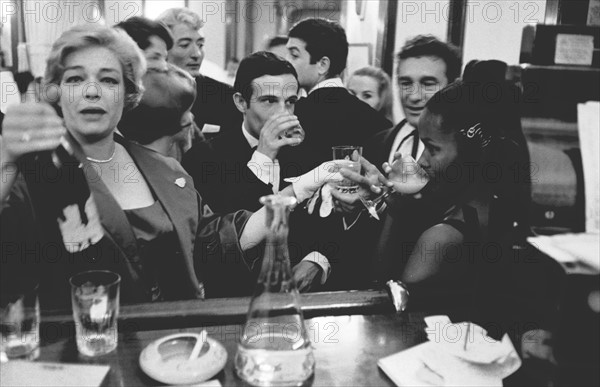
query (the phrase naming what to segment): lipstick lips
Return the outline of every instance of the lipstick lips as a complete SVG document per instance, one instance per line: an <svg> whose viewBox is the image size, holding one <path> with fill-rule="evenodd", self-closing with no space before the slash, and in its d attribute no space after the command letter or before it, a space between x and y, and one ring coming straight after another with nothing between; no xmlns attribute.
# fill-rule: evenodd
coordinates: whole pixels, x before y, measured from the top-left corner
<svg viewBox="0 0 600 387"><path fill-rule="evenodd" d="M97 119L101 117L105 114L108 113L104 109L96 107L91 107L80 110L80 114L81 114L88 118Z"/></svg>
<svg viewBox="0 0 600 387"><path fill-rule="evenodd" d="M81 113L87 113L98 114L107 112L104 109L100 108L86 108L81 110Z"/></svg>

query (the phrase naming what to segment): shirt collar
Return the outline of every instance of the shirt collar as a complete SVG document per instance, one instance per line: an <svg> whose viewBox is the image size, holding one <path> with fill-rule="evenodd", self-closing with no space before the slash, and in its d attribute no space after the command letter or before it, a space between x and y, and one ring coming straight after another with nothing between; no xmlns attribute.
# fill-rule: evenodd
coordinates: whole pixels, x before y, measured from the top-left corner
<svg viewBox="0 0 600 387"><path fill-rule="evenodd" d="M331 88L338 87L345 88L345 87L340 77L336 77L334 78L326 79L316 84L308 93L309 95L313 92L318 89L327 87Z"/></svg>
<svg viewBox="0 0 600 387"><path fill-rule="evenodd" d="M254 137L254 136L250 134L246 128L245 124L243 121L241 128L242 128L242 132L248 143L251 148L255 148L258 146L259 142L259 140Z"/></svg>

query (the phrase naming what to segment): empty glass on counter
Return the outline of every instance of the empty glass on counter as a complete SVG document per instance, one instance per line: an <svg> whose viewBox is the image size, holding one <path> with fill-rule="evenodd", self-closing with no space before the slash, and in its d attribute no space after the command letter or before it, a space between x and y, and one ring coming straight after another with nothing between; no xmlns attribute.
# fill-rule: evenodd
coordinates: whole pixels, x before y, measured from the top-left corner
<svg viewBox="0 0 600 387"><path fill-rule="evenodd" d="M0 285L0 330L1 334L0 351L0 361L5 362L9 360L35 360L40 354L39 345L40 341L39 334L40 312L37 283L33 280L19 279L8 283L3 281Z"/></svg>
<svg viewBox="0 0 600 387"><path fill-rule="evenodd" d="M265 205L267 211L266 222L270 231L266 240L262 268L249 309L246 322L234 362L237 375L250 384L257 386L285 386L300 385L313 374L315 362L299 301L299 293L291 273L288 246L289 214L296 204L296 198L271 195L261 198L261 203Z"/></svg>
<svg viewBox="0 0 600 387"><path fill-rule="evenodd" d="M119 308L119 288L121 279L119 275L110 271L85 271L70 278L72 293L73 314L75 323L77 348L82 355L93 357L106 354L116 349L118 341L117 323Z"/></svg>

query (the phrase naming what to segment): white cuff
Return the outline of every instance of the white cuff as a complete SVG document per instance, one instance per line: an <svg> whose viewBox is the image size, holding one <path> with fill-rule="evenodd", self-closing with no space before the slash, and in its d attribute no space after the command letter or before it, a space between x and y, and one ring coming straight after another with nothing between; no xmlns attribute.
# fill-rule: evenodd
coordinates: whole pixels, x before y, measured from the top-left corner
<svg viewBox="0 0 600 387"><path fill-rule="evenodd" d="M280 168L278 159L272 160L267 156L256 150L255 150L250 160L247 164L247 166L259 180L266 184L271 184L273 187L273 192L276 193L279 191L279 182Z"/></svg>
<svg viewBox="0 0 600 387"><path fill-rule="evenodd" d="M312 262L316 264L321 267L323 271L320 283L322 286L326 282L330 274L331 270L331 266L327 258L327 257L316 251L313 251L304 257L301 261L307 261Z"/></svg>

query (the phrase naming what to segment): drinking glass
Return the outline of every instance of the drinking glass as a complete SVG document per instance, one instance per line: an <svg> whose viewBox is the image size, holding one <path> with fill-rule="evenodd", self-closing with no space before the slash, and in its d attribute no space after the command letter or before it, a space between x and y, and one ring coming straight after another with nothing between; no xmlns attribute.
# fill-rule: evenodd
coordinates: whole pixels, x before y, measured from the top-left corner
<svg viewBox="0 0 600 387"><path fill-rule="evenodd" d="M82 272L70 278L74 321L75 320L77 348L82 355L93 357L106 354L116 349L118 341L117 323L119 307L119 288L121 279L119 275L110 271L98 271Z"/></svg>
<svg viewBox="0 0 600 387"><path fill-rule="evenodd" d="M4 362L17 359L24 360L34 360L40 355L39 344L39 333L40 311L38 296L38 287L36 282L32 280L18 279L20 280L10 283L2 282L0 289L0 330L1 334L0 351L0 361Z"/></svg>
<svg viewBox="0 0 600 387"><path fill-rule="evenodd" d="M301 126L299 125L289 129L284 132L284 136L287 138L296 138L300 139L300 142L293 144L292 145L292 146L296 146L300 144L304 141L305 137L305 132Z"/></svg>
<svg viewBox="0 0 600 387"><path fill-rule="evenodd" d="M361 201L372 217L379 219L376 209L377 205L388 197L394 192L409 195L415 194L422 190L429 181L429 177L423 168L420 167L415 159L408 155L395 160L391 165L392 169L389 174L388 179L393 183L393 187L380 186L382 193L377 197L371 200L366 199L359 195Z"/></svg>
<svg viewBox="0 0 600 387"><path fill-rule="evenodd" d="M332 147L333 156L333 160L339 160L341 161L336 161L335 166L338 170L344 168L360 173L361 169L360 158L362 155L362 147L358 146L344 145ZM359 185L355 182L349 179L344 179L338 183L336 188L341 192L346 193L355 193L358 191Z"/></svg>

